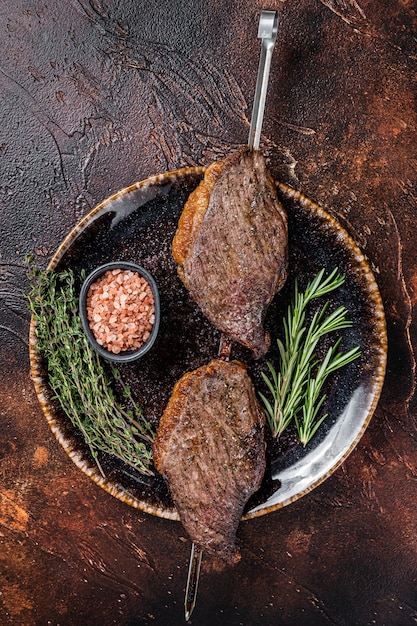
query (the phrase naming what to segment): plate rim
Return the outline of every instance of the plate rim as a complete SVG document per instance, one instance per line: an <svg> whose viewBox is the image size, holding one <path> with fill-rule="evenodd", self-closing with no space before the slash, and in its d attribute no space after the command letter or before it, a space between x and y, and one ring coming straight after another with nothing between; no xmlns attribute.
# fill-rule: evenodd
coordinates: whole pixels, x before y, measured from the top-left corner
<svg viewBox="0 0 417 626"><path fill-rule="evenodd" d="M366 284L373 287L369 292L372 296L375 312L375 326L380 332L380 346L378 364L373 375L374 384L372 401L361 427L356 436L342 455L327 472L297 494L281 502L265 506L261 505L243 515L242 520L248 520L265 515L291 504L312 491L326 480L341 466L360 441L374 413L380 398L385 376L387 357L387 334L384 307L377 283L366 257L349 233L330 213L299 191L284 183L275 180L276 187L286 199L298 202L305 209L312 210L316 216L330 224L333 230L343 232L343 239L348 245L366 277ZM106 492L132 507L157 517L179 521L179 516L175 507L159 506L133 496L120 484L103 477L96 466L91 465L65 436L61 430L60 425L48 400L48 387L42 370L41 357L37 349L36 324L32 315L30 320L29 343L30 371L39 403L50 428L58 442L78 468ZM181 168L154 175L123 188L109 196L92 208L70 231L57 248L47 266L47 270L54 270L72 243L98 213L117 199L133 191L177 181L182 178L203 176L207 168L203 166Z"/></svg>
<svg viewBox="0 0 417 626"><path fill-rule="evenodd" d="M376 280L365 255L349 233L340 223L340 222L320 205L309 198L301 192L284 183L276 181L276 186L286 198L299 202L304 208L313 209L316 215L331 225L333 229L343 233L344 241L349 244L349 248L353 253L366 276L366 284L372 287L371 294L374 300L375 308L375 326L380 332L380 361L373 375L374 383L372 401L361 427L355 437L345 451L329 470L311 484L296 495L288 498L282 502L271 505L262 509L258 509L248 512L243 519L252 519L280 509L298 500L312 491L325 481L342 465L357 446L369 424L379 402L385 378L387 359L387 350L388 346L386 321L383 301Z"/></svg>

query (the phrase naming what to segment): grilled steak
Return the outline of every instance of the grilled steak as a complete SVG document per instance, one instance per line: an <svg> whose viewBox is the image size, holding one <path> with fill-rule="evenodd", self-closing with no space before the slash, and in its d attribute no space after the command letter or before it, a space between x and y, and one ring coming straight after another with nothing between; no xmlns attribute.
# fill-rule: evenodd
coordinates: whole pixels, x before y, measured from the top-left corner
<svg viewBox="0 0 417 626"><path fill-rule="evenodd" d="M206 552L219 557L230 563L237 562L241 558L235 544L236 531L245 505L249 498L260 486L265 470L264 414L255 396L254 388L243 364L237 361L226 362L216 359L208 364L186 374L178 381L160 422L153 448L155 466L166 480L183 525L192 541Z"/></svg>
<svg viewBox="0 0 417 626"><path fill-rule="evenodd" d="M182 213L172 247L173 256L178 265L178 274L193 298L210 321L230 338L251 349L257 357L263 355L269 347L270 337L263 327L266 311L274 295L283 285L287 277L288 247L287 216L277 197L274 182L267 168L265 160L260 152L245 149L214 163L207 169L204 179L190 196Z"/></svg>

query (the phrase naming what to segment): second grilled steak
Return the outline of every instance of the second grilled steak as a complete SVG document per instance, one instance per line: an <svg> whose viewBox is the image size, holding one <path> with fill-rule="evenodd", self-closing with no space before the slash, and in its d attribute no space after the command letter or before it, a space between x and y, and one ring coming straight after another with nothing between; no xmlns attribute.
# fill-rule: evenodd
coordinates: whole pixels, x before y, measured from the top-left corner
<svg viewBox="0 0 417 626"><path fill-rule="evenodd" d="M270 345L270 338L263 325L267 309L274 295L283 285L287 277L288 249L287 216L277 197L274 183L262 153L245 149L209 166L201 184L190 196L184 208L173 243L173 255L178 265L178 273L193 298L210 321L231 339L241 343L253 351L256 357L264 355Z"/></svg>
<svg viewBox="0 0 417 626"><path fill-rule="evenodd" d="M240 557L235 545L236 531L245 505L249 498L261 485L266 466L264 432L265 416L255 396L254 388L243 364L237 361L226 362L216 359L206 365L186 374L176 383L170 400L161 419L153 448L155 466L166 480L183 525L192 541L206 552L230 563L238 561Z"/></svg>

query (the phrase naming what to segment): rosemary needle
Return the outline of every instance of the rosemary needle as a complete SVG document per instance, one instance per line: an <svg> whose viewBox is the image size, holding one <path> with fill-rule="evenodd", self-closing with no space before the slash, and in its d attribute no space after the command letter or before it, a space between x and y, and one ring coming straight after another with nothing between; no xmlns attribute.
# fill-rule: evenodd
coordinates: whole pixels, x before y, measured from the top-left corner
<svg viewBox="0 0 417 626"><path fill-rule="evenodd" d="M265 407L269 425L274 437L278 437L291 423L295 424L300 441L305 445L312 438L327 415L320 415L320 410L326 397L321 393L324 384L329 375L357 358L361 351L356 347L344 354L339 352L340 339L329 349L323 361L319 362L316 350L320 340L324 335L350 327L352 323L347 319L347 309L342 305L334 311L328 314L328 301L315 313L310 323L306 324L306 312L309 304L312 300L323 296L340 287L345 279L336 269L326 278L322 269L307 286L304 292L300 294L296 281L294 298L287 311L287 316L283 319L284 341L277 339L280 358L280 368L278 373L270 362L267 363L269 374L261 373L272 397L272 403L262 392L260 395Z"/></svg>
<svg viewBox="0 0 417 626"><path fill-rule="evenodd" d="M65 414L82 434L100 471L104 475L98 459L99 451L113 455L146 475L153 475L151 447L154 435L150 424L144 420L141 410L134 402L128 386L124 386L123 395L129 408L118 402L112 389L111 379L104 370L99 358L86 339L78 312L73 273L69 271L58 273L50 271L40 271L32 268L29 273L32 283L29 304L36 325L37 348L47 364L49 385ZM120 379L117 370L113 370L113 375Z"/></svg>

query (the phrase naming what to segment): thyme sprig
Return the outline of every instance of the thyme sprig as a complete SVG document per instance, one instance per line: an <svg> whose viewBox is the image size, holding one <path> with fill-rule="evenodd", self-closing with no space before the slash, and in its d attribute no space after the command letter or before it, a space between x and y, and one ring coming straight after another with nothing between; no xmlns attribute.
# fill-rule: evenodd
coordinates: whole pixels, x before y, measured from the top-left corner
<svg viewBox="0 0 417 626"><path fill-rule="evenodd" d="M351 327L352 323L347 318L347 310L343 305L328 314L329 302L325 302L323 306L315 312L309 324L306 323L306 312L311 301L332 292L343 284L345 278L335 269L329 276L325 277L323 268L307 286L304 292L300 293L296 282L293 302L288 306L287 315L283 320L284 341L277 339L280 358L280 368L278 373L272 363L268 362L269 377L264 371L262 375L272 397L272 402L262 392L260 395L265 407L268 422L274 437L278 437L291 423L295 424L300 441L306 446L328 414L319 415L326 396L321 394L323 386L329 375L357 358L361 351L356 347L343 354L339 351L340 339L330 347L321 363L317 355L317 349L320 339L329 333Z"/></svg>
<svg viewBox="0 0 417 626"><path fill-rule="evenodd" d="M33 267L28 271L32 286L29 296L29 305L34 319L38 350L47 363L49 385L55 394L53 399L57 400L72 423L82 434L100 471L105 476L98 459L99 451L112 455L146 475L153 475L151 446L154 436L151 425L144 419L142 412L133 399L128 386L124 384L123 393L128 408L116 399L112 386L111 376L107 375L98 356L87 341L78 312L78 304L75 289L73 272L40 271ZM112 369L114 377L120 378L118 370Z"/></svg>

